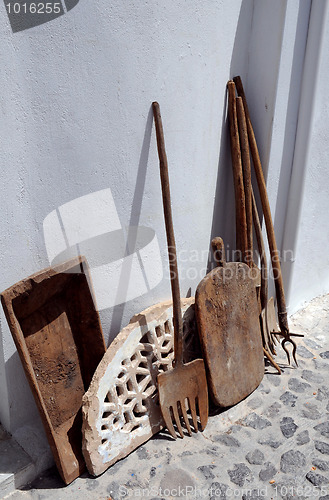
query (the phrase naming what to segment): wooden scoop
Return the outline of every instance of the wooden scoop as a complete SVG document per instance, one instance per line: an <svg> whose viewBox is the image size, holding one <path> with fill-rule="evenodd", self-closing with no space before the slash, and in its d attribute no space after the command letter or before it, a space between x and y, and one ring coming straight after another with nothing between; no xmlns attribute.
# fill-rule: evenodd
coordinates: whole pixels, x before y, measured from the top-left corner
<svg viewBox="0 0 329 500"><path fill-rule="evenodd" d="M174 368L158 375L157 379L160 405L163 418L168 429L173 438L177 437L173 423L176 424L179 434L183 438L183 431L179 417L182 416L189 434L192 435L186 409L190 408L195 431L198 432L197 410L198 406L201 428L205 428L208 418L208 394L205 368L203 359L196 359L186 364L183 363L183 332L179 282L176 249L173 227L171 207L168 168L160 110L158 102L152 102L156 131L159 160L164 213L167 237L171 284L173 303L174 347L174 353L175 357Z"/></svg>
<svg viewBox="0 0 329 500"><path fill-rule="evenodd" d="M224 244L222 238L214 238L212 242L212 246L218 267L214 269L203 278L197 288L195 300L195 309L200 340L207 368L209 389L214 403L221 407L228 407L236 404L250 394L260 383L264 374L264 364L262 342L259 320L259 312L257 300L255 282L250 273L251 269L243 262L225 262Z"/></svg>

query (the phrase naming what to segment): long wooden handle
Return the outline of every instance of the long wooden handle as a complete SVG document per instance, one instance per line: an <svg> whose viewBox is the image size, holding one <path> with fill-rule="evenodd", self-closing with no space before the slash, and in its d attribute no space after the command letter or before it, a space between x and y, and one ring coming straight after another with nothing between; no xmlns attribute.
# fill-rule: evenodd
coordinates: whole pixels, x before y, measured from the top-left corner
<svg viewBox="0 0 329 500"><path fill-rule="evenodd" d="M288 335L289 331L284 290L279 254L277 247L270 207L261 163L258 149L251 121L247 103L242 83L241 78L238 76L233 79L235 83L238 95L242 97L243 101L246 118L248 134L250 149L259 190L266 227L270 251L276 291L278 310L279 325L282 333Z"/></svg>
<svg viewBox="0 0 329 500"><path fill-rule="evenodd" d="M257 243L258 249L260 254L261 268L261 279L260 300L262 309L266 309L264 308L267 307L268 295L268 277L267 262L264 243L261 226L260 222L256 203L254 195L253 188L251 188L252 200L252 209L253 221Z"/></svg>
<svg viewBox="0 0 329 500"><path fill-rule="evenodd" d="M248 244L247 243L247 231L245 207L245 198L242 167L239 136L235 93L235 85L233 81L229 81L227 85L228 91L228 112L230 135L231 150L233 173L235 196L236 226L236 248L242 252L242 260L244 260Z"/></svg>
<svg viewBox="0 0 329 500"><path fill-rule="evenodd" d="M174 336L174 346L175 364L183 364L183 326L181 309L179 279L175 239L174 235L171 206L170 189L167 158L165 148L164 136L160 108L158 102L153 102L152 105L156 130L157 144L160 167L160 173L162 193L163 204L165 223L167 239L171 286L173 301L173 314Z"/></svg>
<svg viewBox="0 0 329 500"><path fill-rule="evenodd" d="M243 172L244 185L245 201L246 223L246 230L247 246L245 258L245 262L251 267L253 264L253 229L252 222L253 218L252 213L252 199L251 192L252 188L251 183L251 171L249 147L247 127L243 102L241 96L236 98L237 117L241 151L242 168Z"/></svg>

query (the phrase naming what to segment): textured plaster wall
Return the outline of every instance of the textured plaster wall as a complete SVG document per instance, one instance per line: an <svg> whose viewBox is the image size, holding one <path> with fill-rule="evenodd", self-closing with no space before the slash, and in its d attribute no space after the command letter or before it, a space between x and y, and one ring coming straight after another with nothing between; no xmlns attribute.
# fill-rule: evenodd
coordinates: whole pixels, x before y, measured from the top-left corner
<svg viewBox="0 0 329 500"><path fill-rule="evenodd" d="M49 264L46 242L44 236L44 220L58 207L109 188L115 204L116 214L121 226L144 226L156 232L161 260L149 267L161 278L157 286L131 301L103 309L101 315L105 336L108 341L128 322L131 316L149 305L171 297L167 271L167 256L156 145L150 105L154 99L160 102L163 117L171 180L173 212L177 249L185 252L180 262L182 296L195 288L207 265L207 255L211 235L218 174L226 191L216 205L217 226L232 238L232 179L227 146L227 134L222 140L222 128L225 123L225 85L231 74L232 54L236 36L243 39L249 34L253 2L244 3L245 18L240 17L241 2L208 1L205 5L192 1L187 10L185 2L103 2L91 3L82 1L66 15L43 25L13 34L2 5L1 28L1 135L4 139L1 148L2 181L1 185L2 215L0 223L1 239L1 290ZM43 447L41 424L5 320L2 314L4 360L8 399L1 402L0 420L31 453L31 442L39 456L38 447ZM101 214L104 207L95 197L91 210ZM218 170L220 150L223 160ZM190 251L195 259L190 262ZM240 47L246 53L247 45Z"/></svg>
<svg viewBox="0 0 329 500"><path fill-rule="evenodd" d="M155 137L150 106L153 100L159 100L163 117L170 174L174 224L179 261L182 295L193 294L206 269L211 236L221 234L231 249L234 244L234 210L232 177L227 129L225 85L230 77L240 73L243 79L265 169L269 177L271 201L277 230L283 232L285 213L278 215L277 207L287 207L288 192L277 206L281 171L290 178L293 152L282 167L284 144L294 140L300 98L289 107L285 98L287 89L297 88L304 61L310 2L258 0L217 0L181 2L81 1L63 17L25 31L13 33L2 4L0 54L2 63L0 105L2 116L0 124L2 143L0 154L2 181L0 188L2 215L0 222L0 257L2 290L28 275L83 249L91 264L105 338L109 342L135 313L170 296L166 245ZM1 311L2 341L0 352L0 419L43 468L51 460L35 405L4 317ZM316 186L321 185L325 173L319 156L314 153L320 179L313 183L315 172L310 172L314 217L317 212ZM319 143L323 160L327 152L325 140ZM291 127L285 136L281 135L283 121ZM325 133L320 118L316 129ZM291 81L285 77L285 67L290 71ZM142 228L137 236L131 226ZM309 296L301 288L301 300ZM278 161L270 164L274 153ZM329 284L322 279L323 290ZM142 250L151 243L148 253ZM111 299L105 295L111 290Z"/></svg>
<svg viewBox="0 0 329 500"><path fill-rule="evenodd" d="M312 2L309 33L304 68L301 99L290 190L290 197L285 228L283 245L294 247L294 262L287 262L284 270L287 280L290 310L294 311L300 308L302 304L317 296L329 292L329 258L328 249L329 245L328 214L329 203L328 162L329 158L328 139L329 104L327 96L327 85L329 74L328 54L329 46L329 6L327 1L323 0L317 2Z"/></svg>

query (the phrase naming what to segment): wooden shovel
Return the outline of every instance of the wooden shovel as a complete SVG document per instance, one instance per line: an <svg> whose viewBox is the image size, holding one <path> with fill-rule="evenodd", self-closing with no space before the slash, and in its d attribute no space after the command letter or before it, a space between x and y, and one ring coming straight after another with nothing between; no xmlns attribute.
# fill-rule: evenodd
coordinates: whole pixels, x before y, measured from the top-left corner
<svg viewBox="0 0 329 500"><path fill-rule="evenodd" d="M158 385L160 408L166 425L173 438L177 438L173 423L176 424L179 434L183 439L183 431L180 421L180 416L182 416L189 434L191 435L191 430L187 414L186 407L190 408L195 431L198 432L197 411L198 406L201 429L205 428L208 418L208 397L206 373L203 359L196 359L186 364L183 363L183 353L182 348L183 332L179 282L176 249L173 227L171 207L168 168L160 110L158 102L152 104L156 130L158 152L160 165L160 172L164 213L167 237L173 307L174 341L174 353L175 357L174 368L158 375L157 379Z"/></svg>
<svg viewBox="0 0 329 500"><path fill-rule="evenodd" d="M222 407L232 406L240 401L253 391L259 385L264 373L264 363L255 280L251 276L250 269L245 263L237 262L226 263L224 253L224 245L221 238L216 238L211 242L218 267L209 273L198 285L196 293L196 315L200 340L207 368L208 381L210 393L215 404ZM228 85L228 110L229 120L236 209L236 240L237 247L241 252L241 260L246 261L246 252L248 247L244 188L239 137L235 96L235 85L232 80Z"/></svg>
<svg viewBox="0 0 329 500"><path fill-rule="evenodd" d="M223 239L215 238L212 242L212 246L218 267L214 269L203 278L197 288L195 300L195 308L199 334L207 369L209 389L214 403L221 407L228 407L236 404L250 394L260 383L264 374L264 363L262 343L259 320L259 312L254 279L250 275L250 269L245 263L235 262L226 263Z"/></svg>

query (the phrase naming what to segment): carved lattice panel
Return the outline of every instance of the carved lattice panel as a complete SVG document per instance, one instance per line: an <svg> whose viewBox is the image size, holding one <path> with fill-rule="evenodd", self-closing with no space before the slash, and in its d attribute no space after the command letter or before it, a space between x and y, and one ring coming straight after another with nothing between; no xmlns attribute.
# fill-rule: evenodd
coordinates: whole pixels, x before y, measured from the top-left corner
<svg viewBox="0 0 329 500"><path fill-rule="evenodd" d="M84 397L83 410L83 452L89 471L95 475L100 474L119 459L125 456L160 430L163 426L162 415L159 407L157 386L156 382L158 373L172 368L174 345L171 303L167 302L153 306L132 319L129 325L121 331L109 348L97 369L90 387ZM184 362L200 357L200 349L194 314L194 299L183 299L182 303L184 346Z"/></svg>

